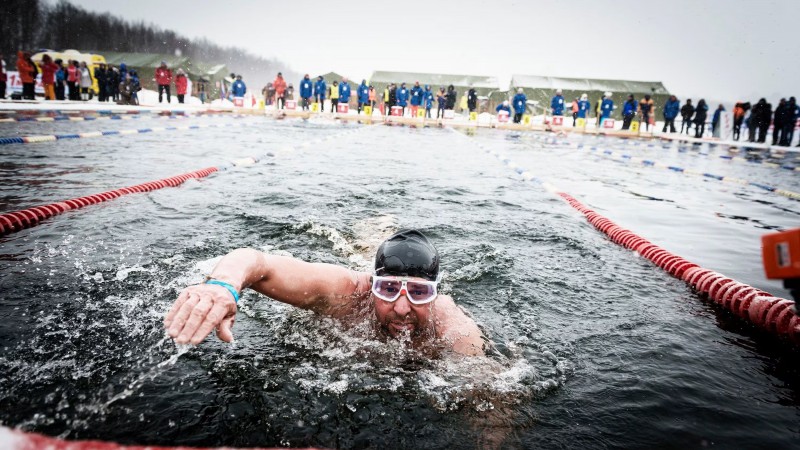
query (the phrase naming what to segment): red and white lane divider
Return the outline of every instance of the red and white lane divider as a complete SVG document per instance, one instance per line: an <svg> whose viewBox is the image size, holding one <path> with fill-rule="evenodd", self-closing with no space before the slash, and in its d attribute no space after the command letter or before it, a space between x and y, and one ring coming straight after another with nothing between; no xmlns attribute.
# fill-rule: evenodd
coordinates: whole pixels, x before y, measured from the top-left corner
<svg viewBox="0 0 800 450"><path fill-rule="evenodd" d="M115 199L124 195L147 192L166 187L175 187L190 179L203 178L219 170L217 167L209 167L169 178L153 181L91 195L30 208L24 210L0 214L0 236L34 226L44 220L71 210L77 209Z"/></svg>
<svg viewBox="0 0 800 450"><path fill-rule="evenodd" d="M141 446L137 445L129 446L115 443L92 440L86 440L70 441L53 438L37 433L28 433L0 426L0 448L7 450L40 450L44 449L51 450L192 450L203 450L202 448L194 447L183 447ZM235 450L234 448L228 447L214 447L218 450ZM257 448L253 448L249 450L260 450ZM205 448L205 450L211 450L211 448Z"/></svg>
<svg viewBox="0 0 800 450"><path fill-rule="evenodd" d="M530 181L559 196L584 215L590 223L605 234L615 243L638 253L673 276L684 281L702 295L706 295L717 304L761 329L800 344L800 317L795 312L794 301L774 296L766 292L732 279L718 272L701 267L654 244L629 230L623 228L584 205L573 197L536 177L509 158L478 143L475 143L479 148L494 156L523 177L526 181Z"/></svg>

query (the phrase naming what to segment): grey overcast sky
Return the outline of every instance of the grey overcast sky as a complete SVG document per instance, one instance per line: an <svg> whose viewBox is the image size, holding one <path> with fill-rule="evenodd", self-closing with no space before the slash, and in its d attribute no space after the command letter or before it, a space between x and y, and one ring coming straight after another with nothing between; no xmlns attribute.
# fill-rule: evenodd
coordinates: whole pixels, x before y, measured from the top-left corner
<svg viewBox="0 0 800 450"><path fill-rule="evenodd" d="M142 20L193 38L203 36L223 46L236 45L258 55L281 59L297 72L321 73L335 71L356 79L368 78L373 70L494 75L505 88L513 74L662 81L678 97L701 97L729 101L767 97L800 95L800 28L800 0L636 0L436 1L406 0L395 3L377 0L289 1L230 0L226 1L183 0L70 0L89 10L111 13L133 21Z"/></svg>

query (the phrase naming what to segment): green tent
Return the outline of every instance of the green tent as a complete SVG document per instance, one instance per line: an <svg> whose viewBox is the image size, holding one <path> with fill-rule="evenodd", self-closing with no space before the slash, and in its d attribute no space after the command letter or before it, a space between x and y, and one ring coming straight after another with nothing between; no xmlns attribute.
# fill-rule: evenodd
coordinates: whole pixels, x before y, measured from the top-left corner
<svg viewBox="0 0 800 450"><path fill-rule="evenodd" d="M229 74L226 65L222 64L214 65L195 61L188 57L162 54L107 52L100 53L105 57L107 63L118 67L121 63L125 63L129 69L135 69L139 75L142 87L156 91L157 87L153 79L156 68L158 68L163 60L174 73L179 68L184 70L189 78L194 82L202 78L208 81L208 92L210 99L219 96L219 90L215 82L222 83Z"/></svg>
<svg viewBox="0 0 800 450"><path fill-rule="evenodd" d="M386 71L374 71L369 81L370 85L374 86L379 97L382 97L384 89L391 83L396 83L398 87L403 81L409 89L418 81L422 87L429 84L434 92L441 87L446 88L452 84L457 92L456 110L459 111L461 98L470 88L474 88L479 96L489 97L492 93L500 90L497 78L492 76L422 73Z"/></svg>
<svg viewBox="0 0 800 450"><path fill-rule="evenodd" d="M536 114L542 114L541 106L549 109L551 100L557 89L561 89L566 103L565 115L571 115L569 108L573 99L586 93L592 106L590 116L594 116L598 102L604 92L610 92L616 108L611 117L621 118L622 104L626 101L629 94L633 94L636 101L640 101L646 94L650 94L657 111L661 109L670 95L663 83L655 81L606 80L602 79L570 78L528 75L513 75L508 95L512 96L516 93L518 88L522 88L529 101L538 101L540 107L534 109Z"/></svg>

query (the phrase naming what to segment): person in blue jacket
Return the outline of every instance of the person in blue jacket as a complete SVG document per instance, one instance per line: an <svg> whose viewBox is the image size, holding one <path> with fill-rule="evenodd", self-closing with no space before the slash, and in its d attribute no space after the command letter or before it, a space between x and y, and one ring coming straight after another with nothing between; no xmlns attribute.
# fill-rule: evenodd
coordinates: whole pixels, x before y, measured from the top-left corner
<svg viewBox="0 0 800 450"><path fill-rule="evenodd" d="M417 111L419 107L423 104L423 90L420 86L419 82L417 81L410 91L410 96L411 112L413 117L417 117Z"/></svg>
<svg viewBox="0 0 800 450"><path fill-rule="evenodd" d="M237 75L236 78L231 87L231 90L234 97L243 97L246 92L246 86L242 79L241 75Z"/></svg>
<svg viewBox="0 0 800 450"><path fill-rule="evenodd" d="M512 101L515 114L513 118L513 123L520 123L523 115L526 111L527 99L523 91L523 88L518 88L517 94L514 96Z"/></svg>
<svg viewBox="0 0 800 450"><path fill-rule="evenodd" d="M320 104L320 112L324 112L324 102L327 91L327 86L323 76L320 75L314 86L314 92L315 102Z"/></svg>
<svg viewBox="0 0 800 450"><path fill-rule="evenodd" d="M401 83L401 85L396 94L397 106L402 107L402 116L406 115L405 114L405 109L408 103L409 93L408 89L406 87L405 83Z"/></svg>
<svg viewBox="0 0 800 450"><path fill-rule="evenodd" d="M299 85L299 94L301 98L302 102L302 110L309 110L310 98L312 97L313 89L309 74L305 74Z"/></svg>
<svg viewBox="0 0 800 450"><path fill-rule="evenodd" d="M588 96L585 92L580 98L578 102L578 107L577 118L581 118L586 119L588 115L588 112L590 108L590 103L588 100Z"/></svg>
<svg viewBox="0 0 800 450"><path fill-rule="evenodd" d="M564 98L562 94L562 90L558 89L555 96L551 99L551 108L553 116L561 116L563 115L565 103L564 102Z"/></svg>
<svg viewBox="0 0 800 450"><path fill-rule="evenodd" d="M669 132L675 134L676 130L674 122L680 110L680 103L675 95L671 95L665 104L663 111L663 116L665 121L664 126L662 132L666 133L669 125Z"/></svg>
<svg viewBox="0 0 800 450"><path fill-rule="evenodd" d="M433 103L434 97L433 93L429 85L425 85L425 90L423 94L424 101L424 105L426 112L425 118L431 118L431 111Z"/></svg>
<svg viewBox="0 0 800 450"><path fill-rule="evenodd" d="M503 102L496 107L496 112L500 114L500 111L504 111L510 115L511 111L508 100L504 100Z"/></svg>
<svg viewBox="0 0 800 450"><path fill-rule="evenodd" d="M630 126L632 120L635 116L638 109L638 102L635 101L634 96L630 94L627 100L623 105L623 123L622 130L629 130Z"/></svg>
<svg viewBox="0 0 800 450"><path fill-rule="evenodd" d="M362 79L362 83L359 85L357 95L358 103L358 107L357 109L359 115L362 109L362 108L370 103L369 98L369 87L367 84L365 79Z"/></svg>
<svg viewBox="0 0 800 450"><path fill-rule="evenodd" d="M605 92L600 106L601 114L600 126L604 121L609 118L614 108L614 103L611 99L611 92Z"/></svg>
<svg viewBox="0 0 800 450"><path fill-rule="evenodd" d="M350 86L346 77L343 77L341 82L339 85L339 100L338 104L349 104L351 94L351 90Z"/></svg>

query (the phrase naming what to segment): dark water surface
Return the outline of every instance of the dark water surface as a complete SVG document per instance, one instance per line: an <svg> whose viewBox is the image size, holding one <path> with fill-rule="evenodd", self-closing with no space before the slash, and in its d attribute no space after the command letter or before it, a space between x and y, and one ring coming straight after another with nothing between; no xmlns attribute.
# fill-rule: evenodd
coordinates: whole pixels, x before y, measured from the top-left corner
<svg viewBox="0 0 800 450"><path fill-rule="evenodd" d="M131 444L261 446L314 446L348 448L512 448L793 447L800 438L798 352L704 302L685 285L633 253L611 243L562 200L520 177L474 144L479 142L500 152L617 223L690 260L776 294L787 295L777 283L763 279L758 238L768 231L798 226L799 202L758 189L614 161L599 154L542 143L541 136L491 130L467 134L443 129L347 125L323 121L252 119L246 128L207 129L0 147L0 211L5 212L165 177L268 151L276 155L254 166L237 168L173 188L135 195L68 213L0 241L0 423L70 439L105 439ZM434 240L442 255L446 291L475 318L495 346L490 357L430 360L393 342L381 342L365 330L344 330L337 323L246 292L234 329L234 346L210 338L197 348L178 348L163 336L162 317L181 289L208 274L219 256L241 246L358 268L369 266L377 241L401 227L419 227ZM797 173L722 159L729 148L636 146L608 138L602 145L670 164L773 184L787 190L800 191ZM0 123L0 136L134 128L133 122L103 121L14 125ZM291 152L289 146L355 129L360 131ZM165 121L154 126L197 123L239 123L232 118Z"/></svg>

